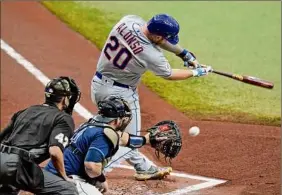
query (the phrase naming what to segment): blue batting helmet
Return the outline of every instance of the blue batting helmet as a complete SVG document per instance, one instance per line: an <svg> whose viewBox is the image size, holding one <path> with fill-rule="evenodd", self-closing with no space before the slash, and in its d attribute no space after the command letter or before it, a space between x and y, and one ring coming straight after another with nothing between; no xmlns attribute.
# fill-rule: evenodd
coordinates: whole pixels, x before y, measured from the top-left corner
<svg viewBox="0 0 282 195"><path fill-rule="evenodd" d="M150 33L158 35L163 37L169 42L174 45L178 43L179 41L178 33L180 28L178 22L172 17L166 14L157 14L159 15L155 15L151 20L149 20L147 27Z"/></svg>

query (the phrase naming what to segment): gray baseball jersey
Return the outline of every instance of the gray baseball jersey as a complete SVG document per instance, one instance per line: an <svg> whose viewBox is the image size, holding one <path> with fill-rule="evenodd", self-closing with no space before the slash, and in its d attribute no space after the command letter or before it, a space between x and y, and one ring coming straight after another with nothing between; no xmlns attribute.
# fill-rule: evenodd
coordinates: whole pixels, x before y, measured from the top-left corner
<svg viewBox="0 0 282 195"><path fill-rule="evenodd" d="M122 18L113 28L110 33L106 43L103 49L97 65L97 70L105 76L110 78L116 81L133 87L137 86L143 73L147 70L151 70L154 74L158 76L167 77L171 75L171 67L169 63L165 57L160 47L156 45L151 43L141 30L141 26L142 26L146 23L141 17L133 15L129 15Z"/></svg>

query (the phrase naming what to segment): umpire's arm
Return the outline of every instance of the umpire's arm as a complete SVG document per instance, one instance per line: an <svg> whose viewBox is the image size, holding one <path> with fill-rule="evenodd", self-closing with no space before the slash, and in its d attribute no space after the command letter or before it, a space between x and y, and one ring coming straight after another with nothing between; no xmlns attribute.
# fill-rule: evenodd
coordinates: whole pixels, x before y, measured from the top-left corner
<svg viewBox="0 0 282 195"><path fill-rule="evenodd" d="M74 122L71 116L67 114L65 114L61 116L56 120L54 127L50 136L49 147L49 154L54 166L59 174L66 180L68 180L68 178L65 171L64 163L64 159L63 152L65 148L69 143L69 140L74 130Z"/></svg>

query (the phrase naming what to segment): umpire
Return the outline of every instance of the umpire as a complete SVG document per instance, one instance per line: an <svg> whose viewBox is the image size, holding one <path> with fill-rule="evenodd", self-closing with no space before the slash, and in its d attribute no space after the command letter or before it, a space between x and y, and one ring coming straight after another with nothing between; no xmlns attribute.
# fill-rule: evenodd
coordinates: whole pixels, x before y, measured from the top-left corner
<svg viewBox="0 0 282 195"><path fill-rule="evenodd" d="M65 170L64 165L63 150L69 144L69 139L72 135L74 130L74 122L71 115L75 104L80 100L80 91L74 80L68 77L60 77L51 80L45 87L45 103L40 105L34 105L15 113L7 127L1 131L0 136L0 194L17 194L19 190L23 190L38 194L78 194L75 186L67 176ZM59 175L59 177L39 167L39 164L49 158L50 157Z"/></svg>

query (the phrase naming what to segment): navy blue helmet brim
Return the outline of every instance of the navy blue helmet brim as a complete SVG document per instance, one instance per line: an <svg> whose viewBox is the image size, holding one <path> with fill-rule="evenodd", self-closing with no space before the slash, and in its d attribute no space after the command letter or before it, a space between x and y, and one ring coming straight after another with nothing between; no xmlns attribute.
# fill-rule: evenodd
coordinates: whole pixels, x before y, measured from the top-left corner
<svg viewBox="0 0 282 195"><path fill-rule="evenodd" d="M173 36L167 39L166 40L170 43L174 45L176 45L179 41L179 37L180 36L177 35Z"/></svg>

